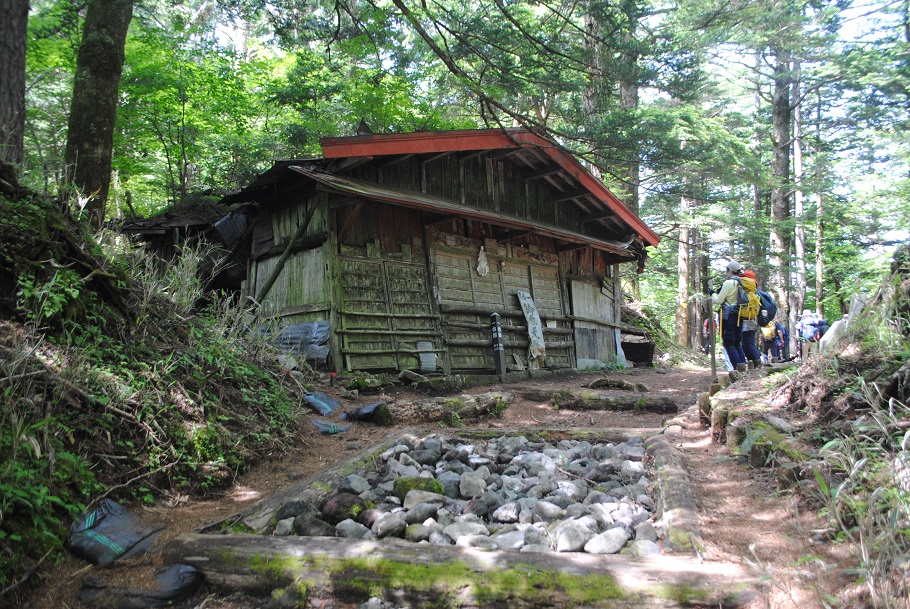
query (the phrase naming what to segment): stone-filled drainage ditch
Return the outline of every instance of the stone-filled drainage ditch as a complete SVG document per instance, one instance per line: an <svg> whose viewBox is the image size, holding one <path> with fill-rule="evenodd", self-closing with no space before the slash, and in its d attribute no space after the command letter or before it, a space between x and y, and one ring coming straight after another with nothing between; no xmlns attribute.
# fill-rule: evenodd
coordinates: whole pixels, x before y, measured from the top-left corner
<svg viewBox="0 0 910 609"><path fill-rule="evenodd" d="M238 518L174 540L165 551L166 560L196 566L213 587L272 595L276 607L307 607L318 597L390 607L661 607L719 603L738 606L750 597L756 577L736 565L701 562L694 503L680 460L663 434L649 436L614 430L556 430L548 432L537 429L491 433L461 431L456 435L414 432L397 435L342 464L266 498Z"/></svg>

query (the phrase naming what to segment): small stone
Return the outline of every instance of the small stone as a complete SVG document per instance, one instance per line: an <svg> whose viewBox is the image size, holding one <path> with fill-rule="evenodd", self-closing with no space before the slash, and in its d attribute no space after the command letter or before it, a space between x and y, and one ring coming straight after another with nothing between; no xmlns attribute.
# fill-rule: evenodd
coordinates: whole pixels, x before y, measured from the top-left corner
<svg viewBox="0 0 910 609"><path fill-rule="evenodd" d="M378 519L371 528L372 533L378 538L393 537L403 537L407 526L406 520L396 513L387 513Z"/></svg>
<svg viewBox="0 0 910 609"><path fill-rule="evenodd" d="M351 519L347 519L337 524L335 527L336 532L339 537L355 539L371 538L372 536L371 530L367 527Z"/></svg>
<svg viewBox="0 0 910 609"><path fill-rule="evenodd" d="M573 552L580 551L584 548L586 543L594 537L595 533L586 527L582 526L578 521L569 521L559 528L556 537L556 552Z"/></svg>
<svg viewBox="0 0 910 609"><path fill-rule="evenodd" d="M635 541L649 541L654 542L658 539L657 532L652 523L648 522L639 523L635 528Z"/></svg>
<svg viewBox="0 0 910 609"><path fill-rule="evenodd" d="M356 474L351 474L342 479L339 485L339 491L358 495L364 492L372 489L371 484L363 477Z"/></svg>
<svg viewBox="0 0 910 609"><path fill-rule="evenodd" d="M623 548L630 538L628 533L623 527L617 527L606 531L594 537L584 545L584 551L593 554L616 554Z"/></svg>
<svg viewBox="0 0 910 609"><path fill-rule="evenodd" d="M472 547L493 550L498 549L496 542L488 536L480 534L474 535L464 535L457 538L455 542L458 547Z"/></svg>
<svg viewBox="0 0 910 609"><path fill-rule="evenodd" d="M551 522L563 518L565 515L565 510L549 501L538 501L534 507L534 515L546 522Z"/></svg>
<svg viewBox="0 0 910 609"><path fill-rule="evenodd" d="M441 494L429 491L421 490L411 490L407 492L402 505L405 509L410 509L419 504L424 503L433 503L437 505L437 507L443 505L445 501L445 497Z"/></svg>
<svg viewBox="0 0 910 609"><path fill-rule="evenodd" d="M335 536L335 527L329 523L322 520L311 514L302 514L293 520L294 531L301 536L327 536L331 537Z"/></svg>
<svg viewBox="0 0 910 609"><path fill-rule="evenodd" d="M277 522L273 534L276 536L285 536L289 535L293 532L293 528L294 518L290 517Z"/></svg>
<svg viewBox="0 0 910 609"><path fill-rule="evenodd" d="M431 518L435 517L440 507L440 503L430 502L425 502L410 507L404 517L405 521L409 524L421 523Z"/></svg>
<svg viewBox="0 0 910 609"><path fill-rule="evenodd" d="M520 550L525 544L525 531L516 530L490 536L490 539L494 541L499 549L508 550Z"/></svg>
<svg viewBox="0 0 910 609"><path fill-rule="evenodd" d="M505 504L495 510L492 515L492 519L495 521L505 523L513 523L518 522L520 509L518 503L513 501Z"/></svg>
<svg viewBox="0 0 910 609"><path fill-rule="evenodd" d="M622 553L626 555L637 557L643 557L661 554L661 550L657 543L653 541L643 540L633 540Z"/></svg>
<svg viewBox="0 0 910 609"><path fill-rule="evenodd" d="M481 496L485 492L487 487L486 483L482 477L476 474L466 474L460 478L459 488L460 496L466 498L472 498Z"/></svg>
<svg viewBox="0 0 910 609"><path fill-rule="evenodd" d="M455 522L443 528L443 532L450 538L456 541L461 537L467 535L489 535L487 527L480 523L470 522Z"/></svg>

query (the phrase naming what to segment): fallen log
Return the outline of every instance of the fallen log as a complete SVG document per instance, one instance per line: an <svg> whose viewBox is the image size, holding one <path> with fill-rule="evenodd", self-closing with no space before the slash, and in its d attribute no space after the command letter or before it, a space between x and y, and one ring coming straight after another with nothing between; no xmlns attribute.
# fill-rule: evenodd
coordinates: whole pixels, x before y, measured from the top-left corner
<svg viewBox="0 0 910 609"><path fill-rule="evenodd" d="M408 411L419 421L444 421L454 426L465 421L491 416L500 416L513 400L513 394L508 392L488 392L483 394L475 395L466 394L458 396L446 397L439 397L416 402L405 406L398 405L399 413L407 416Z"/></svg>
<svg viewBox="0 0 910 609"><path fill-rule="evenodd" d="M644 607L741 606L754 597L755 576L739 565L728 563L697 562L687 557L671 556L635 558L613 555L487 551L464 547L415 544L397 540L372 541L319 537L284 537L245 535L212 535L182 534L163 549L165 563L188 564L202 571L208 586L228 592L242 590L252 594L285 595L291 589L298 595L297 602L327 597L342 602L362 603L371 597L397 599L411 606L459 607L464 608L500 606L534 609L571 607L638 608Z"/></svg>
<svg viewBox="0 0 910 609"><path fill-rule="evenodd" d="M605 378L596 379L586 386L591 389L612 389L625 391L644 392L650 391L643 383L634 384L628 381L620 379Z"/></svg>
<svg viewBox="0 0 910 609"><path fill-rule="evenodd" d="M582 410L630 411L665 414L678 412L678 406L669 397L619 391L607 392L578 392L564 390L549 394L536 390L521 392L522 397L531 401L550 402L558 409Z"/></svg>

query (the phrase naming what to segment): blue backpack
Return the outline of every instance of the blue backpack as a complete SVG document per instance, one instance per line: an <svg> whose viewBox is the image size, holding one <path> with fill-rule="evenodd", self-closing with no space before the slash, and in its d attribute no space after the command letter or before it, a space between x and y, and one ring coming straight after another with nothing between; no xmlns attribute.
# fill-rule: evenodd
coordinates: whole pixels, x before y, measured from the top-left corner
<svg viewBox="0 0 910 609"><path fill-rule="evenodd" d="M755 290L759 298L761 307L757 318L759 326L765 326L776 317L777 308L776 302L770 293L760 290Z"/></svg>

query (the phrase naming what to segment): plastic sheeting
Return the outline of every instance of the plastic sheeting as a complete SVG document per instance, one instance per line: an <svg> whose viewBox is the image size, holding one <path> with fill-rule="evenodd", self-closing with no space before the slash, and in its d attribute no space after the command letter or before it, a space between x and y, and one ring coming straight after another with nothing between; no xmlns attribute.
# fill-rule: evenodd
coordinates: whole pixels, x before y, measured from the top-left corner
<svg viewBox="0 0 910 609"><path fill-rule="evenodd" d="M106 582L94 577L86 578L77 595L80 601L90 607L117 607L117 609L139 609L169 607L192 596L203 582L203 573L191 565L176 564L160 568L155 573L156 587L149 590L110 585Z"/></svg>
<svg viewBox="0 0 910 609"><path fill-rule="evenodd" d="M484 246L481 246L478 253L476 270L479 276L484 277L488 275L490 271L487 258L485 251Z"/></svg>
<svg viewBox="0 0 910 609"><path fill-rule="evenodd" d="M350 426L346 425L339 425L332 422L322 421L315 419L310 419L314 426L318 429L320 433L330 435L350 430Z"/></svg>
<svg viewBox="0 0 910 609"><path fill-rule="evenodd" d="M380 410L386 406L386 401L380 401L357 409L351 409L344 412L341 417L342 420L353 421L372 421Z"/></svg>
<svg viewBox="0 0 910 609"><path fill-rule="evenodd" d="M307 322L291 325L284 327L274 341L277 346L284 350L292 352L309 361L314 361L321 364L325 363L329 353L328 343L330 334L329 320L320 320L322 321Z"/></svg>

